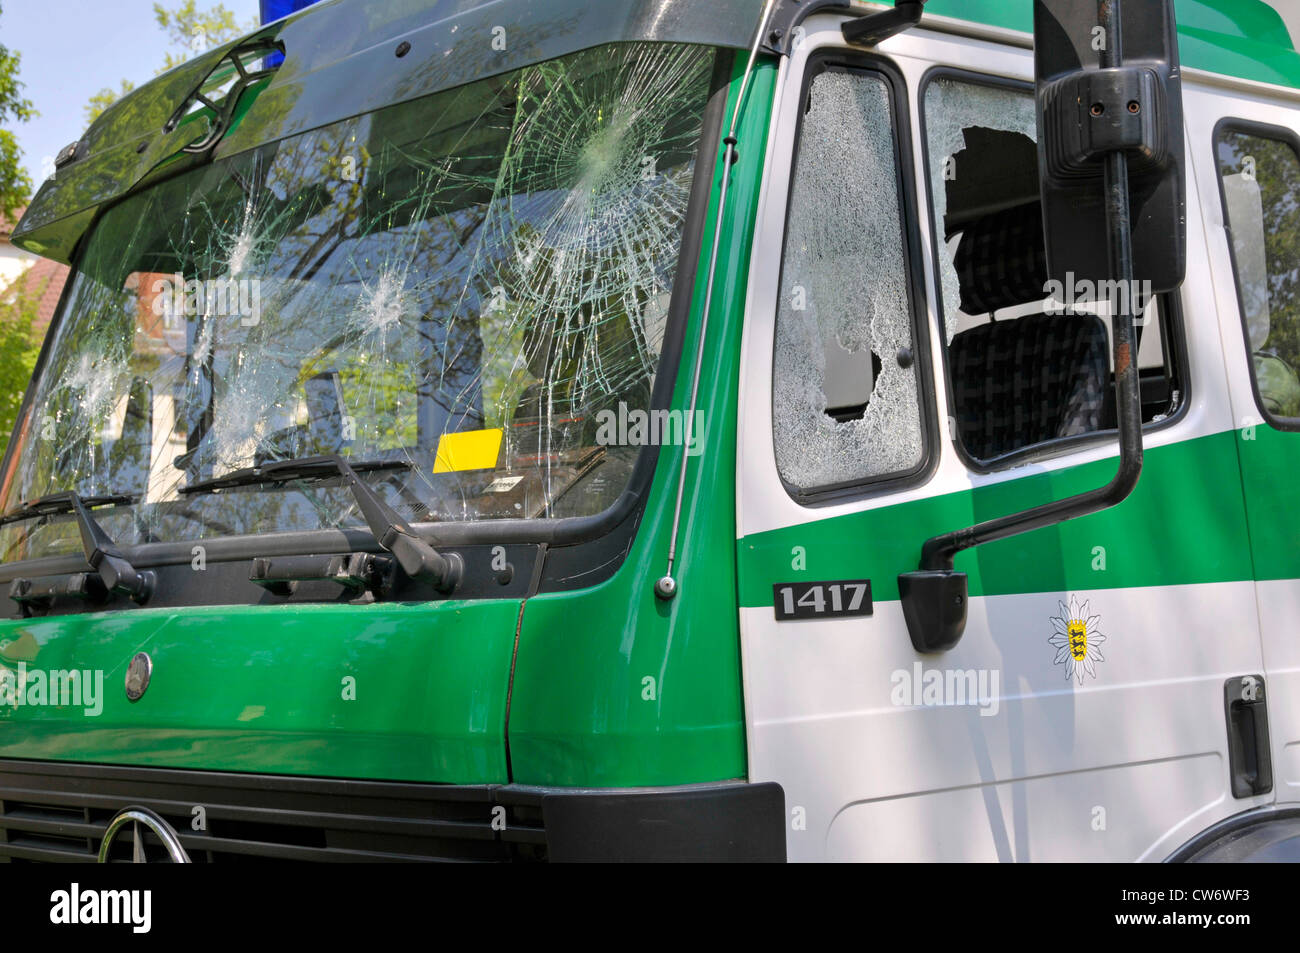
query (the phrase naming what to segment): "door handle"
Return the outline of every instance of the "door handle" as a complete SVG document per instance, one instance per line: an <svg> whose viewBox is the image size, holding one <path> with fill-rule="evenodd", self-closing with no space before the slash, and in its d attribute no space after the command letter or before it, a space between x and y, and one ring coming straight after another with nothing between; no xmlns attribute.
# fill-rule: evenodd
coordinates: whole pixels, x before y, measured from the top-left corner
<svg viewBox="0 0 1300 953"><path fill-rule="evenodd" d="M1232 790L1234 798L1244 798L1271 792L1273 782L1264 679L1261 675L1246 675L1227 679L1224 688L1225 715L1227 724L1229 761Z"/></svg>

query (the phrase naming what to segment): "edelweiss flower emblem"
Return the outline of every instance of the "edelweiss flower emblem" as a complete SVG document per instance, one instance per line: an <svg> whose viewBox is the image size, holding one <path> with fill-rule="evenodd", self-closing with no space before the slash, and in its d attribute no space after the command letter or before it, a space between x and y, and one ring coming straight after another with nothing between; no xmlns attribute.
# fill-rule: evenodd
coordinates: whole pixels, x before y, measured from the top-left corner
<svg viewBox="0 0 1300 953"><path fill-rule="evenodd" d="M1105 660L1098 645L1106 640L1106 636L1099 632L1100 615L1088 615L1089 602L1085 600L1081 605L1071 596L1069 607L1063 602L1058 603L1061 615L1050 619L1055 631L1048 641L1059 650L1053 664L1064 664L1066 680L1075 677L1079 684L1083 684L1085 673L1096 678L1095 663Z"/></svg>

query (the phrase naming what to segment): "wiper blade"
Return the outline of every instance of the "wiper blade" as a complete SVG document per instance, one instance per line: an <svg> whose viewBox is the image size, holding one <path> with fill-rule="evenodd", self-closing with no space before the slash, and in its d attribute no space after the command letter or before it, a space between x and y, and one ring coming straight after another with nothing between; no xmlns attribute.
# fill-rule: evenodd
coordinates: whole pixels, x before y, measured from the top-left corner
<svg viewBox="0 0 1300 953"><path fill-rule="evenodd" d="M137 571L118 548L115 542L89 512L90 507L106 505L128 505L136 502L136 497L124 494L102 495L83 498L74 492L67 491L51 494L22 504L0 517L0 524L37 516L57 515L65 513L73 515L78 524L84 553L87 563L99 576L109 591L125 594L138 603L144 603L152 593L154 585L154 573L147 571Z"/></svg>
<svg viewBox="0 0 1300 953"><path fill-rule="evenodd" d="M380 547L391 554L408 577L426 579L441 592L452 592L463 576L463 562L457 553L443 555L430 545L368 485L359 478L358 470L410 469L411 465L402 461L369 461L350 464L339 455L325 455L279 461L232 472L224 476L199 482L181 489L182 493L261 483L280 483L295 480L340 476L353 495L370 531Z"/></svg>
<svg viewBox="0 0 1300 953"><path fill-rule="evenodd" d="M60 492L29 501L25 501L0 516L0 525L41 516L65 514L71 512L67 498L70 493ZM129 494L107 494L79 497L83 507L90 508L109 505L129 505L137 502L137 497Z"/></svg>
<svg viewBox="0 0 1300 953"><path fill-rule="evenodd" d="M310 457L278 461L234 470L221 476L201 480L177 489L179 494L186 495L216 490L256 485L287 482L291 480L317 478L341 474L337 467L322 467L312 462L322 458ZM357 472L368 472L392 469L411 469L411 464L405 461L360 461L351 465L351 469Z"/></svg>

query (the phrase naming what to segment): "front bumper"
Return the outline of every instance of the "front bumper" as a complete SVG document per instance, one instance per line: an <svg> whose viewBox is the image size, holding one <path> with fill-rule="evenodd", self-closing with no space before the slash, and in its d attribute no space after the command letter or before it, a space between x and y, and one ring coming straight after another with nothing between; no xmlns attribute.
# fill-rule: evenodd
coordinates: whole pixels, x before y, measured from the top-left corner
<svg viewBox="0 0 1300 953"><path fill-rule="evenodd" d="M573 789L508 785L446 785L0 759L0 861L94 861L110 819L127 806L147 806L169 823L194 862L321 861L785 861L784 794L779 784L735 782L637 789ZM131 835L126 831L112 842L113 860L132 857ZM153 833L143 832L146 847L156 843Z"/></svg>

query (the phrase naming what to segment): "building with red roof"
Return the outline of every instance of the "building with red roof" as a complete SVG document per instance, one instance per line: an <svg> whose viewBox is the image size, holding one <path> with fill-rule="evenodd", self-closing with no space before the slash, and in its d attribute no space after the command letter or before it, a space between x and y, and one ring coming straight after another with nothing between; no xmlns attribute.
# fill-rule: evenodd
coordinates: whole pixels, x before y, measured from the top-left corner
<svg viewBox="0 0 1300 953"><path fill-rule="evenodd" d="M37 340L43 339L58 303L69 273L67 266L32 254L13 245L9 240L14 223L0 216L0 302L10 302L19 292L39 298L33 329ZM22 216L23 208L16 212L15 221Z"/></svg>

